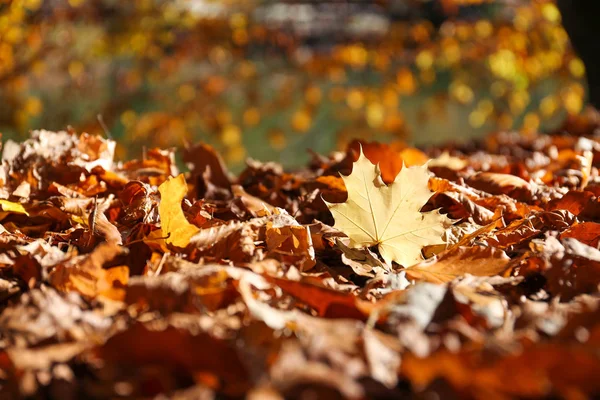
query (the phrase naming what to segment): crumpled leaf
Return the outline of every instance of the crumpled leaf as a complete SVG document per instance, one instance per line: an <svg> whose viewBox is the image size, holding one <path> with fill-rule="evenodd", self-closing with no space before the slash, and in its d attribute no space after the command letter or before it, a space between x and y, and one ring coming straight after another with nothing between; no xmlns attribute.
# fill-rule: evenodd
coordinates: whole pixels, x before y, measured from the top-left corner
<svg viewBox="0 0 600 400"><path fill-rule="evenodd" d="M583 222L572 226L561 234L560 238L565 238L570 237L574 238L583 243L589 246L597 248L600 241L600 224L593 222Z"/></svg>
<svg viewBox="0 0 600 400"><path fill-rule="evenodd" d="M477 276L490 276L497 275L505 271L510 260L504 251L490 247L472 246L474 247L457 247L452 249L433 258L412 266L406 269L407 276L413 279L417 279L435 283L442 283L449 282L462 275L469 274Z"/></svg>
<svg viewBox="0 0 600 400"><path fill-rule="evenodd" d="M109 243L114 244L121 245L123 244L121 234L116 226L109 221L104 212L104 209L107 208L108 202L105 206L99 206L97 203L88 217L88 224L93 234L99 236L104 239Z"/></svg>
<svg viewBox="0 0 600 400"><path fill-rule="evenodd" d="M57 265L53 267L49 274L49 282L57 289L64 292L75 291L89 298L93 298L97 296L102 296L119 299L125 295L118 289L114 288L115 282L119 282L122 285L126 284L129 276L129 268L124 266L120 266L107 269L102 268L104 264L127 252L127 249L115 244L108 243L104 243L97 246L95 250L90 254L72 258L65 262Z"/></svg>
<svg viewBox="0 0 600 400"><path fill-rule="evenodd" d="M297 265L301 271L306 271L311 269L316 264L315 257L315 253L309 228L298 224L286 225L269 222L268 221L265 232L267 249L272 253L275 258L288 263Z"/></svg>
<svg viewBox="0 0 600 400"><path fill-rule="evenodd" d="M343 263L351 267L356 274L364 276L372 277L380 274L384 272L389 272L389 267L384 264L376 255L367 248L363 249L357 249L347 246L341 239L337 238L336 245L342 252L341 259Z"/></svg>
<svg viewBox="0 0 600 400"><path fill-rule="evenodd" d="M159 206L159 212L161 220L161 227L166 243L178 247L183 248L187 247L192 237L200 231L200 229L187 221L181 207L181 203L187 193L187 185L183 173L174 178L170 177L163 183L159 187L159 192L161 196L161 200Z"/></svg>
<svg viewBox="0 0 600 400"><path fill-rule="evenodd" d="M480 172L468 178L467 183L474 188L485 191L492 194L506 194L516 198L529 198L535 189L534 185L519 177L514 175L489 172Z"/></svg>
<svg viewBox="0 0 600 400"><path fill-rule="evenodd" d="M405 266L409 266L423 259L421 251L424 246L443 243L442 236L445 230L450 224L449 219L437 210L423 213L419 211L432 195L428 188L429 175L426 166L419 167L403 168L389 187L381 182L379 168L375 166L362 154L354 165L352 175L342 177L348 191L348 200L344 203L326 203L335 218L335 227L348 235L353 247L364 247L377 246L382 257L388 264L393 261Z"/></svg>

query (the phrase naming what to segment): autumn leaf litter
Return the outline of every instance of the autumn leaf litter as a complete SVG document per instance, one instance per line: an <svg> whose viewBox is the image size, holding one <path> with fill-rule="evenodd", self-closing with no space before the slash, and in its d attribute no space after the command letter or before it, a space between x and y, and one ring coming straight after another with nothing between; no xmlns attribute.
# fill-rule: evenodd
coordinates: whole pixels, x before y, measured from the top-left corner
<svg viewBox="0 0 600 400"><path fill-rule="evenodd" d="M432 148L424 152L401 144L351 143L345 151L326 156L316 154L305 169L287 172L277 164L251 160L237 178L228 172L218 153L206 144L189 145L182 154L190 172L179 173L173 150L149 149L140 160L114 163L115 142L95 136L68 132L35 131L24 143L5 142L0 176L0 388L3 398L199 398L230 397L315 398L452 397L585 398L600 394L600 313L598 291L600 280L600 181L597 168L600 144L594 137L594 120L569 121L559 135L522 136L500 132L471 145Z"/></svg>

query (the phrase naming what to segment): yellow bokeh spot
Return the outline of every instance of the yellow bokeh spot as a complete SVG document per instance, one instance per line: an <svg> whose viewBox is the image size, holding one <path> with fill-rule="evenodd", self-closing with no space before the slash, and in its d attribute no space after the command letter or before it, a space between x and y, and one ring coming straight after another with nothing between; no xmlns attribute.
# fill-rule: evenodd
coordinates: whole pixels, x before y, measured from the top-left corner
<svg viewBox="0 0 600 400"><path fill-rule="evenodd" d="M131 37L129 44L131 48L131 50L135 53L140 54L144 52L148 44L148 40L147 36L143 33L142 32L138 32Z"/></svg>
<svg viewBox="0 0 600 400"><path fill-rule="evenodd" d="M239 46L242 46L248 43L249 39L249 37L248 32L244 29L235 29L232 35L232 39L235 44Z"/></svg>
<svg viewBox="0 0 600 400"><path fill-rule="evenodd" d="M307 104L312 105L316 105L320 103L322 95L321 94L321 89L317 86L311 86L306 89L305 94L305 99Z"/></svg>
<svg viewBox="0 0 600 400"><path fill-rule="evenodd" d="M228 147L232 147L240 144L241 140L241 132L240 128L235 125L226 125L223 129L221 133L221 142Z"/></svg>
<svg viewBox="0 0 600 400"><path fill-rule="evenodd" d="M243 161L246 155L246 150L244 147L240 146L235 146L227 149L225 156L226 160L231 163L238 163Z"/></svg>
<svg viewBox="0 0 600 400"><path fill-rule="evenodd" d="M455 64L460 61L461 57L461 49L459 44L453 39L446 40L442 43L443 49L443 55L447 64L451 65Z"/></svg>
<svg viewBox="0 0 600 400"><path fill-rule="evenodd" d="M23 108L26 114L30 115L31 116L37 116L42 112L43 108L43 104L39 98L35 97L29 97L25 102Z"/></svg>
<svg viewBox="0 0 600 400"><path fill-rule="evenodd" d="M475 110L470 113L469 118L469 124L474 128L479 128L483 126L486 121L486 116L481 111Z"/></svg>
<svg viewBox="0 0 600 400"><path fill-rule="evenodd" d="M42 0L24 0L23 4L25 8L26 8L32 11L38 10L42 3Z"/></svg>
<svg viewBox="0 0 600 400"><path fill-rule="evenodd" d="M502 130L507 130L512 129L513 125L513 119L511 115L507 113L503 113L498 119L497 124L498 124L498 128Z"/></svg>
<svg viewBox="0 0 600 400"><path fill-rule="evenodd" d="M523 130L527 133L534 133L539 129L540 123L540 119L539 117L536 113L530 112L525 115L523 123Z"/></svg>
<svg viewBox="0 0 600 400"><path fill-rule="evenodd" d="M78 7L82 5L85 1L86 0L68 0L69 5L72 7Z"/></svg>
<svg viewBox="0 0 600 400"><path fill-rule="evenodd" d="M546 96L540 103L540 104L539 108L542 115L547 118L555 114L558 109L559 105L559 103L556 97L552 95L548 96Z"/></svg>
<svg viewBox="0 0 600 400"><path fill-rule="evenodd" d="M247 109L246 109L243 114L243 121L246 126L255 126L259 124L261 119L261 117L260 110L256 107L251 107Z"/></svg>
<svg viewBox="0 0 600 400"><path fill-rule="evenodd" d="M169 121L168 129L169 137L171 143L177 143L179 139L184 137L187 135L187 131L186 126L183 120L179 118L176 118Z"/></svg>
<svg viewBox="0 0 600 400"><path fill-rule="evenodd" d="M131 110L127 110L121 114L120 119L121 123L127 128L129 128L135 123L137 119L137 115L135 111Z"/></svg>
<svg viewBox="0 0 600 400"><path fill-rule="evenodd" d="M85 68L83 63L79 61L73 61L69 63L68 67L68 71L71 77L71 78L76 79L80 77L83 73Z"/></svg>
<svg viewBox="0 0 600 400"><path fill-rule="evenodd" d="M493 74L501 78L509 80L513 78L516 74L516 58L514 53L509 50L503 49L489 56L489 62L490 68Z"/></svg>
<svg viewBox="0 0 600 400"><path fill-rule="evenodd" d="M230 124L232 120L232 116L230 112L226 110L221 110L217 112L216 117L218 122L222 125L228 125Z"/></svg>
<svg viewBox="0 0 600 400"><path fill-rule="evenodd" d="M520 31L527 31L532 23L533 17L530 9L522 7L517 10L517 11L513 20L513 24L516 29Z"/></svg>
<svg viewBox="0 0 600 400"><path fill-rule="evenodd" d="M385 107L392 109L394 109L398 107L399 102L397 93L392 89L385 89L383 93L383 96L382 101Z"/></svg>
<svg viewBox="0 0 600 400"><path fill-rule="evenodd" d="M10 26L4 33L1 39L8 43L11 43L15 44L21 41L23 37L23 31L20 27L16 26Z"/></svg>
<svg viewBox="0 0 600 400"><path fill-rule="evenodd" d="M574 58L568 63L569 70L571 74L572 75L577 78L583 78L585 74L585 66L583 62L578 58Z"/></svg>
<svg viewBox="0 0 600 400"><path fill-rule="evenodd" d="M366 115L367 122L371 128L377 128L381 126L385 118L385 114L383 106L379 103L372 103L367 106Z"/></svg>
<svg viewBox="0 0 600 400"><path fill-rule="evenodd" d="M344 54L344 58L347 64L357 68L364 67L367 61L368 52L365 48L359 45L351 45L353 46L348 46L345 50Z"/></svg>
<svg viewBox="0 0 600 400"><path fill-rule="evenodd" d="M478 102L477 106L477 110L481 112L486 118L494 111L494 106L493 102L489 99L483 99Z"/></svg>
<svg viewBox="0 0 600 400"><path fill-rule="evenodd" d="M564 106L566 110L569 114L578 114L582 110L583 106L583 96L575 90L567 90L563 96L563 100Z"/></svg>
<svg viewBox="0 0 600 400"><path fill-rule="evenodd" d="M310 114L307 110L301 109L293 114L291 123L292 127L296 132L303 133L307 132L310 128L312 124L312 118Z"/></svg>
<svg viewBox="0 0 600 400"><path fill-rule="evenodd" d="M334 87L332 88L331 88L328 94L329 100L334 103L338 103L344 100L346 96L345 88L341 87Z"/></svg>
<svg viewBox="0 0 600 400"><path fill-rule="evenodd" d="M523 111L526 108L530 101L530 97L527 91L513 91L509 99L509 104L512 114L516 115Z"/></svg>
<svg viewBox="0 0 600 400"><path fill-rule="evenodd" d="M32 73L38 78L42 76L46 69L46 64L44 61L38 60L33 63L32 68Z"/></svg>
<svg viewBox="0 0 600 400"><path fill-rule="evenodd" d="M180 12L178 8L175 4L168 4L167 2L163 8L162 14L165 21L169 23L176 23L180 15Z"/></svg>
<svg viewBox="0 0 600 400"><path fill-rule="evenodd" d="M272 148L276 150L280 150L284 149L287 143L286 138L284 132L280 129L273 129L269 131L268 136L269 143Z"/></svg>
<svg viewBox="0 0 600 400"><path fill-rule="evenodd" d="M179 86L178 91L178 95L181 100L185 102L187 102L193 100L196 96L196 90L193 85L189 84L184 84Z"/></svg>
<svg viewBox="0 0 600 400"><path fill-rule="evenodd" d="M475 31L477 35L481 38L486 38L490 36L493 32L493 27L489 20L485 20L484 19L477 21L475 25Z"/></svg>
<svg viewBox="0 0 600 400"><path fill-rule="evenodd" d="M363 93L358 89L351 89L348 94L346 100L347 103L350 108L354 110L357 110L363 107L365 101Z"/></svg>
<svg viewBox="0 0 600 400"><path fill-rule="evenodd" d="M248 79L253 78L256 74L256 66L251 61L245 60L240 62L238 67L237 69L237 73L240 77L244 79Z"/></svg>
<svg viewBox="0 0 600 400"><path fill-rule="evenodd" d="M465 84L461 82L457 82L450 85L450 93L453 98L457 101L462 104L467 104L473 101L474 96L474 92L470 87Z"/></svg>
<svg viewBox="0 0 600 400"><path fill-rule="evenodd" d="M247 17L245 14L241 13L235 13L231 15L229 22L231 28L234 29L242 29L246 27L247 23Z"/></svg>
<svg viewBox="0 0 600 400"><path fill-rule="evenodd" d="M424 51L419 52L415 60L415 62L418 68L423 70L424 69L429 69L433 66L434 58L433 54L431 51L427 50L422 50Z"/></svg>
<svg viewBox="0 0 600 400"><path fill-rule="evenodd" d="M561 17L560 12L556 6L555 4L550 3L546 3L542 5L542 7L541 11L544 18L549 21L557 24L561 22Z"/></svg>
<svg viewBox="0 0 600 400"><path fill-rule="evenodd" d="M403 68L398 71L397 76L397 81L399 88L399 93L405 95L409 95L414 93L416 89L416 83L415 78L413 74L409 68Z"/></svg>

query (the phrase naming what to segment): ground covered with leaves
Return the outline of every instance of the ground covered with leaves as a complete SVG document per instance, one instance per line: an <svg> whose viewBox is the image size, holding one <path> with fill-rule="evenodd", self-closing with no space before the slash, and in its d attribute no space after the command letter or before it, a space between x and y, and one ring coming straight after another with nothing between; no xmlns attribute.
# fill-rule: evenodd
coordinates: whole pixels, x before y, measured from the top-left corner
<svg viewBox="0 0 600 400"><path fill-rule="evenodd" d="M0 385L2 398L167 398L180 399L239 398L431 398L586 398L600 395L600 249L600 175L600 144L596 119L570 119L564 129L553 135L494 134L477 143L421 151L401 144L353 143L345 151L326 156L315 154L306 169L287 173L278 164L248 160L246 169L236 178L227 171L219 155L206 144L190 145L180 153L190 171L180 174L172 150L148 149L138 161L114 162L114 141L76 132L35 131L24 143L4 142L0 182Z"/></svg>

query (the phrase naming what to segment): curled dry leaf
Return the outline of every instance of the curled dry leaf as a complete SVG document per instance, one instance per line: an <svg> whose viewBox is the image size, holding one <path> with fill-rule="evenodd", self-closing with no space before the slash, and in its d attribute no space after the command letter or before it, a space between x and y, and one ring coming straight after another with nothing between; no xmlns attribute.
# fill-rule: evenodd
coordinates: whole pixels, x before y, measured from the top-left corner
<svg viewBox="0 0 600 400"><path fill-rule="evenodd" d="M356 274L364 276L373 277L390 271L390 267L384 264L377 256L367 248L359 249L352 248L346 245L340 238L336 238L336 247L342 251L341 259L343 263L351 267Z"/></svg>
<svg viewBox="0 0 600 400"><path fill-rule="evenodd" d="M101 237L109 243L119 245L123 245L121 234L115 225L112 224L108 219L102 209L95 205L88 218L88 225L93 234Z"/></svg>
<svg viewBox="0 0 600 400"><path fill-rule="evenodd" d="M505 174L486 172L479 172L468 179L466 183L475 188L495 195L506 194L515 197L531 196L533 189L534 191L533 185L523 179L511 174Z"/></svg>
<svg viewBox="0 0 600 400"><path fill-rule="evenodd" d="M423 280L435 283L442 283L449 282L460 276L468 274L478 276L491 276L498 275L505 271L510 260L504 251L491 247L472 246L474 247L457 247L442 253L429 260L424 261L409 268L406 271L407 276L413 279Z"/></svg>
<svg viewBox="0 0 600 400"><path fill-rule="evenodd" d="M584 222L573 225L568 229L562 233L560 237L563 238L571 237L587 245L592 247L597 248L600 241L600 224L595 222Z"/></svg>
<svg viewBox="0 0 600 400"><path fill-rule="evenodd" d="M316 264L315 257L315 249L314 251L310 229L306 226L295 225L279 226L272 223L274 222L268 222L266 228L266 243L268 251L274 254L275 258L290 264L297 265L301 271L306 271L311 269Z"/></svg>

